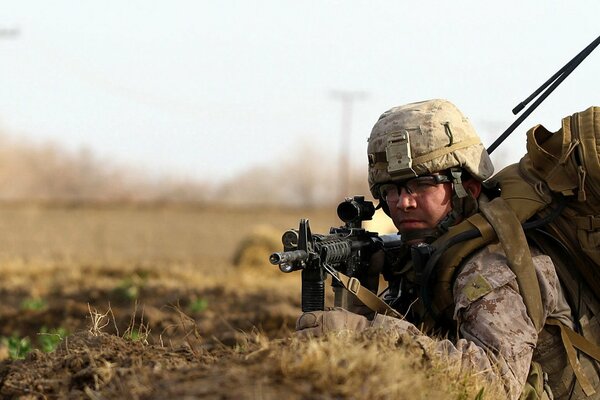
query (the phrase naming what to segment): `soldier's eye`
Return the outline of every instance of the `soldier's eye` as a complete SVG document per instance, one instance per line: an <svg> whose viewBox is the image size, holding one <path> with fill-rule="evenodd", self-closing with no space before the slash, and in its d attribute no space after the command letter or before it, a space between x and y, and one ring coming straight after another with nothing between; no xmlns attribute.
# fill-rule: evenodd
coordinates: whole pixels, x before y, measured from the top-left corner
<svg viewBox="0 0 600 400"><path fill-rule="evenodd" d="M432 187L436 186L438 184L436 180L433 176L422 176L424 177L419 177L406 182L406 186L407 190L411 193L419 193L427 190Z"/></svg>
<svg viewBox="0 0 600 400"><path fill-rule="evenodd" d="M382 199L386 200L393 199L393 198L398 196L398 190L395 184L385 184L380 187L380 194Z"/></svg>

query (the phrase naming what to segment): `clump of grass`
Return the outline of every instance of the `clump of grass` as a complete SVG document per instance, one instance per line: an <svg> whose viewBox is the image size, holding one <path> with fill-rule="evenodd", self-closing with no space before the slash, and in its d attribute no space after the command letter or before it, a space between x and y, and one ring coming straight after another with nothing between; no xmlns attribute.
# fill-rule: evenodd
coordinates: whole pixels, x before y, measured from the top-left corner
<svg viewBox="0 0 600 400"><path fill-rule="evenodd" d="M146 331L142 332L141 330L136 328L131 328L133 329L129 329L123 334L123 338L130 341L135 342L143 342L141 343L147 342L148 335Z"/></svg>
<svg viewBox="0 0 600 400"><path fill-rule="evenodd" d="M59 344L68 334L65 328L61 327L57 328L48 328L44 326L40 330L40 331L34 344L29 337L22 337L17 333L16 333L9 337L3 337L1 340L2 345L7 348L9 358L14 360L19 359L24 359L35 347L46 353L49 353L55 351Z"/></svg>
<svg viewBox="0 0 600 400"><path fill-rule="evenodd" d="M129 325L123 335L124 339L136 342L140 342L145 345L149 344L148 343L148 339L150 335L150 329L147 323L144 322L144 312L143 308L140 316L140 320L138 324L136 324L137 308L138 307L137 302L135 302Z"/></svg>
<svg viewBox="0 0 600 400"><path fill-rule="evenodd" d="M23 359L35 348L47 353L55 351L59 344L67 335L66 329L61 327L49 329L45 326L40 329L35 343L28 337L20 337L19 333L15 333L11 336L1 338L1 345L7 349L9 358L14 360Z"/></svg>
<svg viewBox="0 0 600 400"><path fill-rule="evenodd" d="M279 349L274 356L280 360L280 372L285 381L296 387L296 391L317 397L321 394L327 398L365 398L378 400L389 399L503 399L501 385L488 382L461 369L461 366L433 355L410 337L387 331L377 330L368 330L359 334L351 332L333 332L321 338L302 339L294 338L285 346ZM294 382L303 382L303 386Z"/></svg>

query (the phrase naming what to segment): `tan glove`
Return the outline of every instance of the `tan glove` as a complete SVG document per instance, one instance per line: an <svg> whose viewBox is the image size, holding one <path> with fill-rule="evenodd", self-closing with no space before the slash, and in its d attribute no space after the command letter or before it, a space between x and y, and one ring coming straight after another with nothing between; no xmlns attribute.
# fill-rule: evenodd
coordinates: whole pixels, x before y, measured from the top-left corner
<svg viewBox="0 0 600 400"><path fill-rule="evenodd" d="M307 336L318 337L323 335L328 332L347 330L358 332L362 331L370 327L393 330L401 334L407 333L413 336L421 336L422 332L410 322L378 313L372 321L361 315L353 313L341 308L336 307L328 310L303 313L298 319L296 323L296 334L300 336Z"/></svg>
<svg viewBox="0 0 600 400"><path fill-rule="evenodd" d="M413 336L421 336L422 332L415 326L411 323L405 320L380 314L377 314L371 323L371 327L393 330L401 334L407 333Z"/></svg>
<svg viewBox="0 0 600 400"><path fill-rule="evenodd" d="M300 336L307 336L318 337L332 331L350 330L358 332L370 327L371 323L366 317L353 313L341 308L337 307L332 309L323 311L316 311L303 313L298 319L296 323L296 333Z"/></svg>
<svg viewBox="0 0 600 400"><path fill-rule="evenodd" d="M335 331L349 330L359 332L371 327L393 330L399 333L407 333L414 336L418 336L422 335L421 331L408 321L380 314L376 315L372 322L365 317L354 313L341 308L337 307L328 310L303 313L296 322L296 333L300 336L307 336L318 337L323 335L328 332Z"/></svg>

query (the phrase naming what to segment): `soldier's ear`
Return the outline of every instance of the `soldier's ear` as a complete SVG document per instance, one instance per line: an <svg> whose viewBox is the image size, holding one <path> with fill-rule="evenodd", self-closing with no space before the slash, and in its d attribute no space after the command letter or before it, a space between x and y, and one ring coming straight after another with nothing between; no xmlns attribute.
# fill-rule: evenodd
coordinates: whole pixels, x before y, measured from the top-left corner
<svg viewBox="0 0 600 400"><path fill-rule="evenodd" d="M480 182L475 179L471 178L462 182L464 188L473 195L474 198L478 198L480 194L482 189L482 185L481 182Z"/></svg>

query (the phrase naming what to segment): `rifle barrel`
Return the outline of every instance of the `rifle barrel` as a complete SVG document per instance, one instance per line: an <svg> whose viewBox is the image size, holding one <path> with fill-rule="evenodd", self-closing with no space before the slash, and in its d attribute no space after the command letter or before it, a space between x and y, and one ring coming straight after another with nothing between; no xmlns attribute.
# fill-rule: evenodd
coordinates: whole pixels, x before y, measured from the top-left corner
<svg viewBox="0 0 600 400"><path fill-rule="evenodd" d="M308 259L308 253L303 250L296 250L292 251L282 252L277 252L270 254L269 261L274 265L288 264Z"/></svg>

